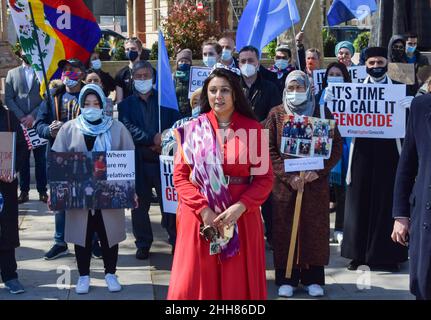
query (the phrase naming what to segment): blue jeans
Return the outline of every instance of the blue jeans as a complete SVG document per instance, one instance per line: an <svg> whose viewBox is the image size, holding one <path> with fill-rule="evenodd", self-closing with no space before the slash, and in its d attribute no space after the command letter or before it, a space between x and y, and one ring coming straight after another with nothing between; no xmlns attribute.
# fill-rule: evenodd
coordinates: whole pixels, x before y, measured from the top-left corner
<svg viewBox="0 0 431 320"><path fill-rule="evenodd" d="M67 247L67 243L64 241L65 231L65 211L55 211L55 228L54 241L56 245L65 246Z"/></svg>
<svg viewBox="0 0 431 320"><path fill-rule="evenodd" d="M47 193L47 183L46 160L46 149L47 149L46 145L40 147L33 150L33 153L35 161L35 169L36 183L37 189L39 193ZM31 151L26 150L26 155L19 173L20 181L20 188L21 192L29 192L30 188L30 159Z"/></svg>
<svg viewBox="0 0 431 320"><path fill-rule="evenodd" d="M138 177L136 183L140 185L138 197L139 199L139 204L138 208L132 210L132 219L133 233L136 239L135 243L137 248L141 248L150 249L153 241L153 236L149 213L152 200L152 188L155 188L159 199L159 203L162 214L162 226L167 230L169 237L169 243L173 245L175 244L176 233L175 224L176 215L166 213L163 213L163 208L161 192L161 184L159 163L143 163L142 165L142 176Z"/></svg>

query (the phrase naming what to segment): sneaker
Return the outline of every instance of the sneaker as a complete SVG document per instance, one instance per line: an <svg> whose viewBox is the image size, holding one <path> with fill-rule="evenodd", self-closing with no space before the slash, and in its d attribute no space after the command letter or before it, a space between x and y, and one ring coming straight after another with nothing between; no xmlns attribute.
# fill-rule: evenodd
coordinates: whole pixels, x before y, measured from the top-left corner
<svg viewBox="0 0 431 320"><path fill-rule="evenodd" d="M21 204L29 201L29 193L27 192L21 192L18 198L18 203Z"/></svg>
<svg viewBox="0 0 431 320"><path fill-rule="evenodd" d="M143 260L145 260L149 258L149 249L145 248L138 248L136 252L136 259Z"/></svg>
<svg viewBox="0 0 431 320"><path fill-rule="evenodd" d="M280 286L278 291L278 295L282 297L291 297L293 296L293 292L297 289L295 287L288 285L283 285L281 286Z"/></svg>
<svg viewBox="0 0 431 320"><path fill-rule="evenodd" d="M358 260L352 260L349 264L347 268L348 270L353 271L357 270L359 266L363 265L367 265L365 263Z"/></svg>
<svg viewBox="0 0 431 320"><path fill-rule="evenodd" d="M90 277L88 276L80 276L77 283L75 290L77 294L86 294L89 292L90 282Z"/></svg>
<svg viewBox="0 0 431 320"><path fill-rule="evenodd" d="M18 280L19 279L13 279L8 281L7 281L4 283L6 288L8 289L11 294L17 294L24 293L25 291L24 287L22 285Z"/></svg>
<svg viewBox="0 0 431 320"><path fill-rule="evenodd" d="M313 284L309 286L304 286L305 290L308 291L308 294L313 297L317 297L322 296L324 295L324 291L322 287L320 285L316 284Z"/></svg>
<svg viewBox="0 0 431 320"><path fill-rule="evenodd" d="M119 282L118 281L117 276L114 274L109 274L109 273L105 275L105 280L108 287L108 290L111 292L118 292L122 290L122 288Z"/></svg>
<svg viewBox="0 0 431 320"><path fill-rule="evenodd" d="M39 193L39 201L41 201L45 203L47 203L48 199L48 196L46 192L42 193Z"/></svg>
<svg viewBox="0 0 431 320"><path fill-rule="evenodd" d="M93 244L92 253L92 257L97 259L101 259L102 257L102 251L98 241L95 241Z"/></svg>
<svg viewBox="0 0 431 320"><path fill-rule="evenodd" d="M53 260L60 257L68 254L69 253L68 248L67 246L63 246L55 244L45 255L44 258L46 260Z"/></svg>
<svg viewBox="0 0 431 320"><path fill-rule="evenodd" d="M343 240L343 232L341 231L334 231L334 239L337 243L341 245L341 244Z"/></svg>

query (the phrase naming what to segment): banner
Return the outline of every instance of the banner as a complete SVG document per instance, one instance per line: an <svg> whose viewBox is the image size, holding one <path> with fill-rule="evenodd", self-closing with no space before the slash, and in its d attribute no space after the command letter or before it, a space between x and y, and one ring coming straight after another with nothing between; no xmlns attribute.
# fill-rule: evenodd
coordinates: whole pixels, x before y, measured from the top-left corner
<svg viewBox="0 0 431 320"><path fill-rule="evenodd" d="M352 66L354 67L349 67L347 68L351 77L352 83L362 83L368 75L366 72L366 67L364 66ZM322 84L324 76L326 72L326 69L321 69L317 70L313 70L313 78L314 90L315 94L318 94L322 89Z"/></svg>
<svg viewBox="0 0 431 320"><path fill-rule="evenodd" d="M35 129L36 128L27 128L23 125L21 123L22 130L28 146L29 151L30 150L35 149L48 143L48 140L40 137L37 133Z"/></svg>
<svg viewBox="0 0 431 320"><path fill-rule="evenodd" d="M16 132L0 132L0 176L13 177L15 173L15 167L16 145Z"/></svg>
<svg viewBox="0 0 431 320"><path fill-rule="evenodd" d="M202 88L205 81L209 75L212 69L213 68L204 67L200 67L192 66L190 69L190 73L189 90L188 97L190 100L192 93L198 89L198 88Z"/></svg>
<svg viewBox="0 0 431 320"><path fill-rule="evenodd" d="M280 152L283 154L298 157L308 158L319 157L326 159L330 157L335 130L336 121L334 120L311 117L291 115L286 115L284 121Z"/></svg>
<svg viewBox="0 0 431 320"><path fill-rule="evenodd" d="M51 206L53 210L84 209L110 209L135 208L135 160L134 151L110 151L108 152L74 152L60 153L50 152L48 158L48 177L50 186Z"/></svg>
<svg viewBox="0 0 431 320"><path fill-rule="evenodd" d="M327 90L333 90L334 100L326 104L330 110L338 124L338 128L343 137L382 138L403 138L405 134L406 110L400 106L399 101L406 97L406 86L403 84L337 84L333 83L328 86Z"/></svg>
<svg viewBox="0 0 431 320"><path fill-rule="evenodd" d="M166 213L176 214L178 203L178 196L175 189L173 182L174 156L166 156L160 155L160 164L161 186L161 190L163 202L163 211Z"/></svg>

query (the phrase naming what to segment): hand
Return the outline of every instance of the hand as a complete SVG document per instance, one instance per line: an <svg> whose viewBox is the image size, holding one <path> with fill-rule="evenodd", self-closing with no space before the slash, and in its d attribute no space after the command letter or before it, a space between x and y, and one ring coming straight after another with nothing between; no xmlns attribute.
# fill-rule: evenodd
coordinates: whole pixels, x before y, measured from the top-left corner
<svg viewBox="0 0 431 320"><path fill-rule="evenodd" d="M217 215L211 208L207 207L206 208L202 210L200 214L203 222L204 226L210 226L215 227L214 221L217 217Z"/></svg>
<svg viewBox="0 0 431 320"><path fill-rule="evenodd" d="M32 128L35 120L33 116L30 114L26 116L27 122L27 128Z"/></svg>
<svg viewBox="0 0 431 320"><path fill-rule="evenodd" d="M9 176L4 175L0 175L0 181L2 182L9 183L13 182L13 181L16 177L16 173L14 176L8 175Z"/></svg>
<svg viewBox="0 0 431 320"><path fill-rule="evenodd" d="M137 194L135 192L134 197L134 209L137 209L139 206L139 199Z"/></svg>
<svg viewBox="0 0 431 320"><path fill-rule="evenodd" d="M60 129L63 124L64 123L56 120L49 125L51 137L52 136L54 139L58 133Z"/></svg>
<svg viewBox="0 0 431 320"><path fill-rule="evenodd" d="M50 193L48 196L47 203L48 209L51 211L53 211L51 200Z"/></svg>
<svg viewBox="0 0 431 320"><path fill-rule="evenodd" d="M333 94L332 90L330 90L326 89L325 92L323 100L327 103L328 103L334 100L335 96Z"/></svg>
<svg viewBox="0 0 431 320"><path fill-rule="evenodd" d="M154 145L159 146L161 146L161 133L157 133L154 137L153 139Z"/></svg>
<svg viewBox="0 0 431 320"><path fill-rule="evenodd" d="M304 31L303 33L302 31L298 33L295 38L297 44L302 44L304 36Z"/></svg>
<svg viewBox="0 0 431 320"><path fill-rule="evenodd" d="M293 189L293 190L303 192L305 183L304 179L299 176L294 176L289 182L289 183Z"/></svg>
<svg viewBox="0 0 431 320"><path fill-rule="evenodd" d="M304 176L304 183L310 183L319 178L318 174L314 171L307 171Z"/></svg>
<svg viewBox="0 0 431 320"><path fill-rule="evenodd" d="M402 106L400 107L407 108L405 109L410 108L411 103L414 98L413 96L406 96L406 97L400 100L400 104Z"/></svg>
<svg viewBox="0 0 431 320"><path fill-rule="evenodd" d="M161 151L162 149L160 145L154 145L149 148L154 152L158 154L161 154Z"/></svg>
<svg viewBox="0 0 431 320"><path fill-rule="evenodd" d="M407 218L396 218L394 224L393 231L391 237L394 242L397 242L405 246L407 246L407 237L409 230L409 219Z"/></svg>
<svg viewBox="0 0 431 320"><path fill-rule="evenodd" d="M219 215L217 217L214 221L214 223L217 227L218 228L221 235L224 236L224 229L225 227L229 228L233 228L235 224L237 221L246 210L246 208L244 204L240 202L238 202L232 205L222 213Z"/></svg>

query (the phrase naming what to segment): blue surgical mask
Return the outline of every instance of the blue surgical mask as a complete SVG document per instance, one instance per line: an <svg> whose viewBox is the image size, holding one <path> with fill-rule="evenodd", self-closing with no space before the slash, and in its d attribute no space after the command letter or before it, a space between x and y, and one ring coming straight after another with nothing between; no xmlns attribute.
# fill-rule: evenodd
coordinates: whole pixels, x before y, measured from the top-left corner
<svg viewBox="0 0 431 320"><path fill-rule="evenodd" d="M200 115L201 110L201 106L197 105L199 106L195 106L192 110L192 117L194 117L194 118Z"/></svg>
<svg viewBox="0 0 431 320"><path fill-rule="evenodd" d="M81 113L83 116L85 120L92 122L96 121L102 118L103 113L103 109L90 107L85 107L81 109Z"/></svg>
<svg viewBox="0 0 431 320"><path fill-rule="evenodd" d="M248 78L254 76L257 72L257 67L255 65L251 64L244 64L240 69L242 74L246 77Z"/></svg>
<svg viewBox="0 0 431 320"><path fill-rule="evenodd" d="M341 76L328 76L327 79L327 83L344 83L344 78Z"/></svg>
<svg viewBox="0 0 431 320"><path fill-rule="evenodd" d="M71 78L66 78L63 80L63 84L67 87L72 88L76 87L79 83L79 81L70 79Z"/></svg>
<svg viewBox="0 0 431 320"><path fill-rule="evenodd" d="M92 60L91 63L92 68L95 70L100 70L102 66L102 63L100 59L95 59L97 60Z"/></svg>
<svg viewBox="0 0 431 320"><path fill-rule="evenodd" d="M223 49L221 56L221 59L224 61L228 61L232 59L232 50L228 49Z"/></svg>
<svg viewBox="0 0 431 320"><path fill-rule="evenodd" d="M134 86L137 91L142 94L145 94L149 92L152 88L152 79L148 79L150 80L134 80Z"/></svg>
<svg viewBox="0 0 431 320"><path fill-rule="evenodd" d="M414 53L416 50L417 46L411 46L407 45L406 48L406 52L409 53Z"/></svg>
<svg viewBox="0 0 431 320"><path fill-rule="evenodd" d="M287 68L289 64L289 61L284 59L278 59L276 60L275 61L275 65L278 69L283 70Z"/></svg>
<svg viewBox="0 0 431 320"><path fill-rule="evenodd" d="M213 56L205 56L207 57L203 57L203 62L205 65L206 66L212 68L217 62L215 57Z"/></svg>

